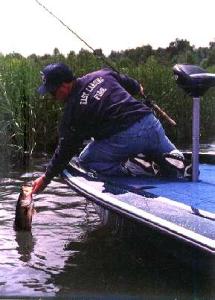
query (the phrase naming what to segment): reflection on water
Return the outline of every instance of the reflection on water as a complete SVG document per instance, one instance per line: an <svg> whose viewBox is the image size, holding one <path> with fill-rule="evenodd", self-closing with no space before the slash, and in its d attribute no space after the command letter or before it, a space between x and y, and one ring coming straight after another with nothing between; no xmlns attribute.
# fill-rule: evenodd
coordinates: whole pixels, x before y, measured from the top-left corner
<svg viewBox="0 0 215 300"><path fill-rule="evenodd" d="M16 248L19 255L19 259L24 262L28 262L31 258L31 254L34 250L34 246L36 241L31 232L18 231L16 234L15 240L17 243L17 248Z"/></svg>
<svg viewBox="0 0 215 300"><path fill-rule="evenodd" d="M13 228L16 200L17 202L20 187L23 183L32 179L32 173L26 173L19 176L19 174L14 174L14 178L1 178L0 195L0 221L1 225L0 230L0 296L14 296L18 295L29 296L37 296L46 295L53 296L60 288L52 284L52 276L61 273L65 266L67 259L75 255L78 251L66 249L67 244L73 240L77 242L82 240L84 235L90 230L98 225L99 219L94 210L91 204L71 190L61 181L53 181L47 189L42 194L35 196L35 204L37 212L33 217L32 232L15 232Z"/></svg>
<svg viewBox="0 0 215 300"><path fill-rule="evenodd" d="M197 273L194 264L185 264L154 245L150 245L149 240L140 241L132 236L126 237L114 234L101 227L99 219L90 203L70 189L62 180L53 181L43 193L35 196L35 204L37 213L33 218L32 232L15 232L13 229L14 213L20 185L32 178L32 173L13 174L9 178L1 177L0 196L0 296L29 296L39 297L43 296L86 295L112 295L112 300L117 296L133 295L140 299L145 295L162 296L171 299L192 299L205 295L209 297L215 295L211 278L213 271ZM40 170L36 165L34 171Z"/></svg>

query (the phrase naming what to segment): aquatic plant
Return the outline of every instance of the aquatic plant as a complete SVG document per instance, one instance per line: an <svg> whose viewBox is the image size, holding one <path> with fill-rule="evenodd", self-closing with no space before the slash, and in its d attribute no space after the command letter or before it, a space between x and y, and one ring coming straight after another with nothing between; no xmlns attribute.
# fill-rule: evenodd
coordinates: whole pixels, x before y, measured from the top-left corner
<svg viewBox="0 0 215 300"><path fill-rule="evenodd" d="M55 111L53 103L42 105L36 89L39 84L40 77L39 72L41 68L40 64L36 64L32 60L11 55L5 57L1 57L0 66L0 137L3 142L1 145L2 155L10 158L12 157L22 159L30 156L39 143L48 144L47 137L47 128L51 122L47 122L47 118L53 118L52 116ZM53 125L49 126L53 129Z"/></svg>
<svg viewBox="0 0 215 300"><path fill-rule="evenodd" d="M69 64L73 69L76 76L80 76L86 73L97 69L103 67L103 63L90 53L83 49L76 55L72 50L67 57L63 56L56 48L53 55L45 55L41 57L34 55L25 58L16 53L4 56L0 54L0 137L1 141L0 148L0 164L2 169L7 159L15 158L16 161L21 161L26 158L37 152L52 152L57 142L57 133L58 121L63 108L53 101L49 101L49 97L40 98L37 92L37 88L40 83L40 70L46 65L53 62L63 62ZM173 63L156 55L155 51L148 52L145 58L143 54L139 59L137 64L133 51L132 54L133 60L128 56L122 53L112 53L114 67L118 69L122 73L130 75L140 81L144 86L146 94L151 94L159 106L163 108L177 123L176 128L163 121L164 126L168 134L171 138L177 144L191 143L192 127L192 99L185 95L183 91L176 86L172 71ZM202 99L201 104L201 139L206 139L213 138L215 122L214 116L215 106L215 92L212 88ZM215 72L214 65L207 68L209 72ZM168 58L168 52L162 51Z"/></svg>

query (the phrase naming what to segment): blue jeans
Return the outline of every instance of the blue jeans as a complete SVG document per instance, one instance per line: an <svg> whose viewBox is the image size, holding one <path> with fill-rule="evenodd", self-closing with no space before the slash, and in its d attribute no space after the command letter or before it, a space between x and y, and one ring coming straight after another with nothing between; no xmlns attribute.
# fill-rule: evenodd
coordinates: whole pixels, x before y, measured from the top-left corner
<svg viewBox="0 0 215 300"><path fill-rule="evenodd" d="M176 148L170 141L166 135L164 130L159 120L151 113L146 115L126 130L118 133L108 138L101 140L94 140L87 145L79 155L79 159L80 163L84 168L94 170L105 175L114 175L119 176L124 174L121 166L129 157L133 157L140 153L156 157L159 159L164 153L168 153Z"/></svg>

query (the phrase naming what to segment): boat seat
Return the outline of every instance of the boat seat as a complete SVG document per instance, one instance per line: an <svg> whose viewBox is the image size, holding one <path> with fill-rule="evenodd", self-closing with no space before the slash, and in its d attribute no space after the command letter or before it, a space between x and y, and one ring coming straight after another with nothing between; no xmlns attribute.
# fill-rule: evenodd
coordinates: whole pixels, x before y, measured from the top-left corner
<svg viewBox="0 0 215 300"><path fill-rule="evenodd" d="M187 94L193 97L198 97L203 96L204 93L211 87L215 86L215 74L209 73L203 69L198 66L194 65L184 64L176 64L173 68L173 72L175 76L176 82Z"/></svg>

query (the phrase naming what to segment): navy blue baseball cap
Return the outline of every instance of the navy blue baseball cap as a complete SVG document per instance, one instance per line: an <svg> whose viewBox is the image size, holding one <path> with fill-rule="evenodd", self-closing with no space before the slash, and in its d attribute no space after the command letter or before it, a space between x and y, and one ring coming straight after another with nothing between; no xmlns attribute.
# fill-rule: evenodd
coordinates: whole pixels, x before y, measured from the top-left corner
<svg viewBox="0 0 215 300"><path fill-rule="evenodd" d="M43 84L38 88L38 93L42 95L53 92L64 82L69 82L75 79L75 78L71 69L66 65L62 63L53 63L55 64L50 64L45 67L41 72L41 75Z"/></svg>

